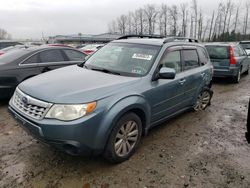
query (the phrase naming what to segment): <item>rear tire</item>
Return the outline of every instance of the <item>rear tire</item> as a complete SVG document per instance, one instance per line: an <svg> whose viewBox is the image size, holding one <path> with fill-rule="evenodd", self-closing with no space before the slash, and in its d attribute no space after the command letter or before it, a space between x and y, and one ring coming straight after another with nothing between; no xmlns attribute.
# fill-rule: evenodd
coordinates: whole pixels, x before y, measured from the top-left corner
<svg viewBox="0 0 250 188"><path fill-rule="evenodd" d="M237 75L233 77L233 82L235 83L239 83L241 78L241 69L239 69Z"/></svg>
<svg viewBox="0 0 250 188"><path fill-rule="evenodd" d="M116 124L111 133L106 147L103 155L109 162L114 163L120 163L124 161L129 159L132 156L140 141L142 133L142 123L140 118L134 113L128 113L121 117L119 121Z"/></svg>
<svg viewBox="0 0 250 188"><path fill-rule="evenodd" d="M197 100L194 106L193 105L193 110L195 111L199 111L204 110L211 104L211 100L213 93L210 89L206 88L202 90L197 98Z"/></svg>

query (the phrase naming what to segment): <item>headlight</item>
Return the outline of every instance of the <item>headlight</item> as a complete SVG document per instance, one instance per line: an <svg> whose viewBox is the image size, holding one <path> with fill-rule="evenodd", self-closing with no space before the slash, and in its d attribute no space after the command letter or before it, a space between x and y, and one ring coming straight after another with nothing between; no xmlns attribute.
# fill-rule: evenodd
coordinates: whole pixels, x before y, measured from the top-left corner
<svg viewBox="0 0 250 188"><path fill-rule="evenodd" d="M84 116L85 115L90 113L93 112L96 106L96 102L93 102L86 104L72 105L68 105L54 104L47 113L45 117L48 118L61 120L65 121L69 121L77 119Z"/></svg>

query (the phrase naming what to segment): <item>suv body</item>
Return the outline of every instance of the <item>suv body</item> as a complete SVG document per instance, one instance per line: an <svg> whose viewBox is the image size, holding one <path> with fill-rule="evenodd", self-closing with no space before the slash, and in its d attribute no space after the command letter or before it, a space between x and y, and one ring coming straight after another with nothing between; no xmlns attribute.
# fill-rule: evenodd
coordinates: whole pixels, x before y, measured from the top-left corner
<svg viewBox="0 0 250 188"><path fill-rule="evenodd" d="M211 90L212 66L205 48L198 43L174 42L165 43L163 39L123 39L110 42L94 54L81 66L71 66L46 73L22 82L17 88L9 104L9 110L35 137L70 154L103 154L113 162L122 162L131 156L139 141L142 134L146 134L150 128L163 122L172 117L192 108L196 110L203 109L209 104L212 96ZM72 108L77 109L79 104L84 104L84 113L77 118L68 119L64 110ZM115 146L122 143L122 151L126 150L125 140L127 144L134 147L125 155L119 155L113 152ZM129 126L127 136L136 136L126 139L126 135L120 138L124 131L123 125ZM59 115L56 110L65 113L65 117ZM39 108L41 113L31 111L35 108ZM114 65L120 68L111 70ZM201 97L207 101L202 103ZM126 120L130 125L124 124ZM117 132L117 138L113 137Z"/></svg>
<svg viewBox="0 0 250 188"><path fill-rule="evenodd" d="M79 63L83 61L87 55L78 50L66 47L57 47L41 46L39 47L20 47L22 48L17 47L0 56L0 98L10 98L15 90L16 86L24 80L47 71Z"/></svg>
<svg viewBox="0 0 250 188"><path fill-rule="evenodd" d="M239 44L221 43L209 43L204 46L206 47L210 57L212 63L214 67L214 77L229 77L233 78L234 82L238 83L241 77L241 74L246 73L249 71L250 59L248 58L246 53Z"/></svg>

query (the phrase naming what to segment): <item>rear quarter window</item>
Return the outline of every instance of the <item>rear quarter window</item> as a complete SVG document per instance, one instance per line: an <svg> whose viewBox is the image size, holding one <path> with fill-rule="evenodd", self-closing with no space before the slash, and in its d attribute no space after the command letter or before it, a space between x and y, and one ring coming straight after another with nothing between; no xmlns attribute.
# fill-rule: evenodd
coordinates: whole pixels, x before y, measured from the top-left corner
<svg viewBox="0 0 250 188"><path fill-rule="evenodd" d="M229 57L229 47L225 46L217 46L207 45L206 48L211 59L228 59Z"/></svg>

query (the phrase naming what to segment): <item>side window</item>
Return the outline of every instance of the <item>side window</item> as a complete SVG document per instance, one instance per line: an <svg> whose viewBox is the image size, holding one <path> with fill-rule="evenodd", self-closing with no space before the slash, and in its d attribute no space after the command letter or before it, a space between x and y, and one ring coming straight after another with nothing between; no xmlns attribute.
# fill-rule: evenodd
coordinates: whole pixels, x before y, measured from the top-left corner
<svg viewBox="0 0 250 188"><path fill-rule="evenodd" d="M201 65L203 65L207 64L207 63L209 60L208 55L204 48L200 47L197 47L200 60Z"/></svg>
<svg viewBox="0 0 250 188"><path fill-rule="evenodd" d="M26 60L23 64L30 64L39 63L38 54L36 54L32 56Z"/></svg>
<svg viewBox="0 0 250 188"><path fill-rule="evenodd" d="M194 69L193 68L199 67L199 62L198 55L196 50L185 50L181 51L183 52L184 70Z"/></svg>
<svg viewBox="0 0 250 188"><path fill-rule="evenodd" d="M81 61L85 60L86 55L80 52L73 50L63 50L68 58L70 62L71 61Z"/></svg>
<svg viewBox="0 0 250 188"><path fill-rule="evenodd" d="M175 69L176 73L182 72L181 71L181 58L180 51L174 51L166 53L161 61L162 66L165 67L171 68Z"/></svg>
<svg viewBox="0 0 250 188"><path fill-rule="evenodd" d="M47 50L40 53L40 55L41 63L52 62L57 62L64 61L64 59L62 53L61 54L60 50Z"/></svg>

